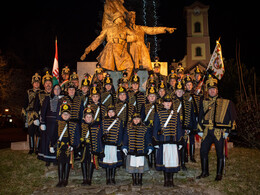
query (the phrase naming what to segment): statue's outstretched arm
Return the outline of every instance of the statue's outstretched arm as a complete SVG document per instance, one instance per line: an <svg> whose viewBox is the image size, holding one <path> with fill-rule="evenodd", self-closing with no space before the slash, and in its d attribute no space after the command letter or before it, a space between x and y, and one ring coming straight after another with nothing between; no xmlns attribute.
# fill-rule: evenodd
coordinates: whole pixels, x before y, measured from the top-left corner
<svg viewBox="0 0 260 195"><path fill-rule="evenodd" d="M162 27L155 27L141 26L145 33L149 35L163 34L167 32L171 33L175 32L173 31L176 30L176 28Z"/></svg>
<svg viewBox="0 0 260 195"><path fill-rule="evenodd" d="M90 51L94 51L99 45L103 43L103 42L106 38L107 32L106 28L105 30L102 30L99 36L86 48L84 53L81 57L82 62L86 57Z"/></svg>

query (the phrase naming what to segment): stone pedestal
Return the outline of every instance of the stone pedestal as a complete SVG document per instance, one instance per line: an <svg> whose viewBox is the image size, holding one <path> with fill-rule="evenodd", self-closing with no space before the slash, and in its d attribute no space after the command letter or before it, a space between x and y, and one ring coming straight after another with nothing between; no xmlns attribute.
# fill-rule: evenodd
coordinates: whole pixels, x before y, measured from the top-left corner
<svg viewBox="0 0 260 195"><path fill-rule="evenodd" d="M11 150L29 150L29 135L27 135L27 141L16 142L12 142L11 145Z"/></svg>
<svg viewBox="0 0 260 195"><path fill-rule="evenodd" d="M79 79L80 85L83 78L84 78L84 74L87 73L92 74L90 75L94 75L96 67L96 64L99 62L77 62L77 73L79 77Z"/></svg>

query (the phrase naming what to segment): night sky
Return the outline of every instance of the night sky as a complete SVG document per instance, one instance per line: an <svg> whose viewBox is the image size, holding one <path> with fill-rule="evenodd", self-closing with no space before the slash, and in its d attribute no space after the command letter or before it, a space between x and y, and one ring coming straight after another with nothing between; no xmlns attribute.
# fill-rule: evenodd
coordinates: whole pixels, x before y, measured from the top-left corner
<svg viewBox="0 0 260 195"><path fill-rule="evenodd" d="M60 69L66 64L76 69L76 63L83 53L85 48L97 37L101 29L101 24L103 8L103 1L97 0L85 0L83 1L69 1L59 2L37 1L37 3L32 4L26 1L14 2L9 2L0 10L1 22L0 48L3 55L12 56L11 65L17 67L36 70L41 70L45 67L52 68L54 56L54 41L56 34L58 38L59 61ZM200 1L210 6L209 13L209 31L211 43L211 53L214 49L216 40L220 35L223 52L223 56L227 59L235 57L236 42L239 42L241 46L241 61L250 67L255 66L259 72L259 68L257 58L259 50L255 47L259 41L257 29L257 5L245 4L245 1L236 1L234 5L226 3L230 1L219 0L221 1ZM161 41L159 55L161 61L165 61L172 62L173 59L180 60L184 57L186 49L186 27L184 11L184 6L190 5L193 1L184 1L160 0L160 5L158 9L159 23L162 26L176 27L178 30L171 35L159 35L158 37ZM87 61L94 61L104 46L100 46L96 51L87 56ZM130 11L135 9L131 2L126 0L125 7ZM143 24L143 21L136 21L137 24Z"/></svg>

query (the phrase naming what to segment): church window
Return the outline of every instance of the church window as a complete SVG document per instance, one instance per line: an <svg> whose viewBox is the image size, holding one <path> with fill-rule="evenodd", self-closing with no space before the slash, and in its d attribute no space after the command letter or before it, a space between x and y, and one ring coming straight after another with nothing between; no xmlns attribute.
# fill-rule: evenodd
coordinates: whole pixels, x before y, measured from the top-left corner
<svg viewBox="0 0 260 195"><path fill-rule="evenodd" d="M202 56L201 51L201 47L196 47L196 56Z"/></svg>
<svg viewBox="0 0 260 195"><path fill-rule="evenodd" d="M201 26L200 22L196 22L194 25L195 29L195 32L201 32Z"/></svg>

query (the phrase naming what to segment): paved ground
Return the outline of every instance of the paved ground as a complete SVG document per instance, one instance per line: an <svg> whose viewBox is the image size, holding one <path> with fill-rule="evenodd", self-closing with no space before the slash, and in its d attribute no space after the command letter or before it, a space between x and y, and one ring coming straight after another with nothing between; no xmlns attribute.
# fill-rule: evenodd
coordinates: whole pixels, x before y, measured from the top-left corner
<svg viewBox="0 0 260 195"><path fill-rule="evenodd" d="M100 194L165 194L221 194L218 190L212 189L197 180L195 180L195 176L199 175L198 163L191 163L187 164L189 169L186 173L181 171L174 176L174 180L175 186L170 188L168 187L163 187L163 172L158 172L152 168L152 169L144 174L143 179L143 186L141 187L132 186L131 181L131 174L126 173L123 168L118 168L116 175L116 185L105 185L105 172L102 168L94 171L93 180L93 184L90 186L81 186L82 178L80 166L80 162L76 162L75 169L70 171L69 185L64 188L57 188L54 186L58 183L57 172L57 167L55 166L46 167L45 172L45 177L48 178L43 188L37 190L32 194Z"/></svg>

